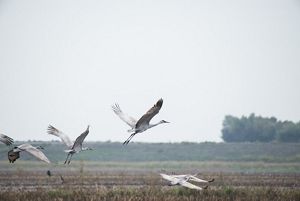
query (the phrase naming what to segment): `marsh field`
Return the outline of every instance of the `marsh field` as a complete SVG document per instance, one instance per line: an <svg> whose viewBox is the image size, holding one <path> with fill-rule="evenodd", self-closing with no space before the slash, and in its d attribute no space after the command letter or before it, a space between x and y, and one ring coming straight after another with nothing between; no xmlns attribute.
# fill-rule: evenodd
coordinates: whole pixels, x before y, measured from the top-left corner
<svg viewBox="0 0 300 201"><path fill-rule="evenodd" d="M202 160L196 158L191 154L188 161L181 157L170 160L160 160L161 156L157 156L157 160L142 160L139 155L143 153L142 149L157 145L145 144L132 144L122 151L123 160L107 159L93 161L90 158L83 160L87 153L79 154L70 165L63 165L64 153L59 157L53 151L49 155L53 164L49 165L33 160L21 159L12 164L2 158L0 162L0 200L13 201L39 200L43 201L52 200L84 200L88 201L97 200L193 200L273 200L300 200L300 174L299 149L296 144L273 144L261 145L255 144L233 145L229 147L244 148L240 153L241 157L236 156L236 160L225 158L224 150L229 149L223 144L184 144L175 144L178 150L186 149L190 153L194 153L193 149L215 150L214 155L223 160ZM198 177L205 179L215 178L215 182L208 184L208 189L201 191L190 190L179 186L168 186L168 183L160 178L159 173L176 174L198 173ZM160 150L167 156L174 147L170 144L162 145ZM105 155L107 150L113 159L114 155L109 148L99 153L96 149L93 154ZM134 160L126 159L126 154L131 155ZM257 160L247 160L246 158L254 158L257 154ZM107 143L116 149L115 144ZM46 175L49 169L52 176ZM56 156L62 160L55 161ZM278 153L274 153L274 149L278 149ZM256 149L249 149L252 145ZM204 152L203 156L208 154ZM280 146L281 150L276 147Z"/></svg>

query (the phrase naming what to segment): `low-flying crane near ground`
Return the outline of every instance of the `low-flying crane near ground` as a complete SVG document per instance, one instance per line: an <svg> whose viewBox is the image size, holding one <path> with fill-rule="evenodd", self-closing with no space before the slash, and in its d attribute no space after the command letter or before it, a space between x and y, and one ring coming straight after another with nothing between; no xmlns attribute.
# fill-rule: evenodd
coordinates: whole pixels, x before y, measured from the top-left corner
<svg viewBox="0 0 300 201"><path fill-rule="evenodd" d="M73 155L73 154L78 153L82 151L88 150L92 150L91 148L87 147L82 147L82 144L84 140L89 133L89 128L90 126L87 127L86 131L84 131L81 135L77 137L74 143L72 143L72 142L68 136L62 132L51 125L49 125L48 128L47 133L59 137L62 141L69 149L64 151L68 153L68 154L64 164L68 163L69 164Z"/></svg>
<svg viewBox="0 0 300 201"><path fill-rule="evenodd" d="M175 177L172 175L162 174L161 172L160 176L164 179L168 181L169 181L169 185L171 186L180 185L191 189L200 190L207 189L208 186L206 186L202 188L193 184L188 182L188 180L191 178L187 177L189 178L181 177Z"/></svg>
<svg viewBox="0 0 300 201"><path fill-rule="evenodd" d="M181 178L186 179L188 180L186 181L194 181L200 183L210 183L214 181L214 179L206 180L201 179L196 177L198 175L196 174L194 175L188 174L184 175L170 175L173 177L181 179Z"/></svg>
<svg viewBox="0 0 300 201"><path fill-rule="evenodd" d="M132 128L127 132L133 132L129 137L123 144L128 144L133 137L138 133L140 133L145 131L148 129L163 123L169 123L168 121L162 120L155 124L150 124L151 119L157 114L158 114L163 104L163 99L159 99L156 104L141 117L138 121L124 113L123 112L119 106L118 104L113 105L112 108L115 114L119 116L119 118L129 125Z"/></svg>
<svg viewBox="0 0 300 201"><path fill-rule="evenodd" d="M0 141L8 146L12 144L13 144L14 140L6 135L2 134L0 134Z"/></svg>
<svg viewBox="0 0 300 201"><path fill-rule="evenodd" d="M20 152L24 151L32 155L38 159L43 161L47 163L50 163L49 159L47 158L43 152L38 149L44 149L41 146L37 147L35 147L27 143L14 147L12 150L11 149L8 153L8 158L10 163L14 163L20 156Z"/></svg>

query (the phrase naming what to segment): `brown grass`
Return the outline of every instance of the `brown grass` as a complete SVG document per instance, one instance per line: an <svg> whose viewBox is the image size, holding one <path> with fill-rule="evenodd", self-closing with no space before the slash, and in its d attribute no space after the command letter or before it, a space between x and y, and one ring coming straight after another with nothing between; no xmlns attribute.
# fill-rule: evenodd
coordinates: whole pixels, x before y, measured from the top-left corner
<svg viewBox="0 0 300 201"><path fill-rule="evenodd" d="M161 179L157 173L151 172L140 172L136 173L129 171L125 172L88 171L78 169L66 171L55 170L52 177L48 177L45 170L33 171L22 170L14 171L0 171L0 200L11 201L20 201L35 200L48 201L52 200L56 201L69 200L75 201L79 200L90 201L100 200L123 201L147 200L154 201L162 200L171 201L177 201L206 200L210 201L225 200L258 200L265 201L270 200L274 201L291 200L300 200L300 175L296 173L274 173L270 174L260 173L227 173L205 172L198 176L205 179L215 178L215 182L211 183L208 189L203 191L196 191L177 186L175 187L169 187L166 182ZM65 183L62 184L59 175L60 173L64 177Z"/></svg>
<svg viewBox="0 0 300 201"><path fill-rule="evenodd" d="M59 201L63 200L70 201L80 201L84 200L89 201L99 200L124 201L146 200L153 201L163 200L170 201L175 201L206 200L210 201L225 200L256 200L265 201L270 200L274 201L291 200L299 200L300 196L300 191L297 189L292 189L264 187L254 188L256 187L234 188L229 187L217 189L213 189L200 192L178 187L169 188L156 186L145 186L143 187L116 187L108 188L102 187L91 189L75 189L69 188L47 189L40 189L38 188L32 191L21 190L19 191L9 191L1 192L0 195L1 200L12 201L23 201L30 200L39 201L37 200L46 201L50 200Z"/></svg>

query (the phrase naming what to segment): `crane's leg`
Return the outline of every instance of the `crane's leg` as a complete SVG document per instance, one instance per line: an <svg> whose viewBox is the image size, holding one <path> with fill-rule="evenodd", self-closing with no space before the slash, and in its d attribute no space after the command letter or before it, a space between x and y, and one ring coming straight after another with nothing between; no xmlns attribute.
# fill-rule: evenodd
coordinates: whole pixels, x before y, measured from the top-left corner
<svg viewBox="0 0 300 201"><path fill-rule="evenodd" d="M70 164L71 159L73 155L72 153L69 159L68 164Z"/></svg>
<svg viewBox="0 0 300 201"><path fill-rule="evenodd" d="M135 135L131 135L129 139L127 140L126 145L127 145L134 136Z"/></svg>
<svg viewBox="0 0 300 201"><path fill-rule="evenodd" d="M122 144L125 145L126 144L127 145L134 136L136 133L136 132L130 135L130 137Z"/></svg>
<svg viewBox="0 0 300 201"><path fill-rule="evenodd" d="M66 164L70 155L70 153L68 153L67 157L64 163L65 164Z"/></svg>
<svg viewBox="0 0 300 201"><path fill-rule="evenodd" d="M61 174L60 173L60 178L63 185L65 181Z"/></svg>

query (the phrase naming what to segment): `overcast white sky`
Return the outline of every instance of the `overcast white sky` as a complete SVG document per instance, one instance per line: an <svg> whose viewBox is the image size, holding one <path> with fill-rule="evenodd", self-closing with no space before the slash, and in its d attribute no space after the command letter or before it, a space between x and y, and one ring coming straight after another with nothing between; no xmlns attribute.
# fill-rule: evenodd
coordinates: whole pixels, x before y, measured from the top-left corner
<svg viewBox="0 0 300 201"><path fill-rule="evenodd" d="M162 119L172 122L154 128L136 136L133 141L155 142L202 141L221 141L221 129L224 116L228 114L239 116L254 113L264 116L274 116L281 120L300 121L300 0L206 0L174 0L139 1L87 0L48 0L0 0L0 131L18 140L50 140L58 138L46 134L47 125L51 124L68 134L74 139L85 130L87 125L91 125L90 133L86 140L91 141L124 141L129 135L126 130L130 128L116 116L109 107L117 101L125 112L137 118L143 114L160 98L164 98L164 104L159 114L154 118L153 123Z"/></svg>

